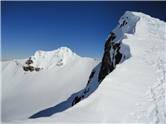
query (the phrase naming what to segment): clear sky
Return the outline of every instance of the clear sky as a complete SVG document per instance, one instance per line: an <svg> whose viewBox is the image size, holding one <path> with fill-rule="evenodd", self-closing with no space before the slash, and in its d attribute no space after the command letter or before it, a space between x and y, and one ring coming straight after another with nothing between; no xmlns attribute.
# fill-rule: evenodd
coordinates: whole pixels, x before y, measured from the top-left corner
<svg viewBox="0 0 166 124"><path fill-rule="evenodd" d="M25 58L32 55L36 50L53 50L59 48L57 47L66 46L70 48L75 52L81 56L87 56L97 58L102 58L104 44L108 34L117 24L120 17L124 12L128 10L133 11L139 11L160 19L166 21L166 16L165 11L166 2L102 2L83 2L79 1L75 2L47 2L49 1L41 2L27 2L24 1L20 2L1 2L1 25L2 55L2 59L21 58Z"/></svg>

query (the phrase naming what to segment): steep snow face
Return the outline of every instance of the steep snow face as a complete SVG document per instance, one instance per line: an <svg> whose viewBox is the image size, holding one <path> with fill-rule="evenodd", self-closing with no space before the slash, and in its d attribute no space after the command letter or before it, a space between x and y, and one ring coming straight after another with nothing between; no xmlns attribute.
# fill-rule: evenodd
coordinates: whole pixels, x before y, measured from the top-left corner
<svg viewBox="0 0 166 124"><path fill-rule="evenodd" d="M118 65L114 71L105 77L101 83L99 88L90 96L86 99L80 102L73 107L63 112L53 115L52 117L27 120L27 122L47 122L66 123L64 122L73 123L80 123L78 122L87 123L138 123L159 123L161 124L166 123L165 93L166 89L165 75L166 69L165 49L166 43L166 30L166 23L158 19L156 19L142 13L127 11L121 18L117 27L113 31L117 36L113 41L117 43L122 42L128 44L130 48L131 57L126 61ZM87 87L95 87L99 80L97 80L101 62L95 69L97 73L93 73L94 77ZM125 52L126 48L120 51Z"/></svg>
<svg viewBox="0 0 166 124"><path fill-rule="evenodd" d="M69 48L63 47L56 50L47 52L45 51L38 51L30 58L34 61L30 66L39 67L43 69L40 71L33 71L31 72L23 70L23 67L28 59L18 60L14 60L6 62L2 62L2 121L12 121L17 120L26 119L36 112L44 108L46 108L55 104L59 104L60 102L65 100L74 92L76 92L85 87L89 75L91 71L99 62L93 59L85 57L81 57L72 52Z"/></svg>

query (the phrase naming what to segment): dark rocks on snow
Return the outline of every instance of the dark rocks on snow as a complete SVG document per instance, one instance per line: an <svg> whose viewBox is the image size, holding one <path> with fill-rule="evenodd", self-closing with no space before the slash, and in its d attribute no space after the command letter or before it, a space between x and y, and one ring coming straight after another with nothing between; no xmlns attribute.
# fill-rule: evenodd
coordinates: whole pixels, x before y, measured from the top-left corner
<svg viewBox="0 0 166 124"><path fill-rule="evenodd" d="M34 67L32 66L27 67L30 69L28 70L32 72L33 70L34 72Z"/></svg>
<svg viewBox="0 0 166 124"><path fill-rule="evenodd" d="M107 75L115 69L115 65L117 64L121 61L122 55L120 52L120 49L121 43L114 43L113 41L116 37L115 33L111 32L110 35L105 44L104 53L102 60L100 69L98 77L98 82L101 82L105 77ZM76 104L81 101L84 97L84 95L86 95L89 91L89 89L85 88L84 92L83 92L82 96L77 96L73 99L72 104L72 106ZM87 87L89 83L90 83L94 76L96 72L96 71L93 70L90 75L89 78L88 82L86 87Z"/></svg>
<svg viewBox="0 0 166 124"><path fill-rule="evenodd" d="M36 67L35 70L36 71L40 71L40 68Z"/></svg>
<svg viewBox="0 0 166 124"><path fill-rule="evenodd" d="M23 70L26 71L30 71L30 72L34 71L35 68L32 66L23 66Z"/></svg>
<svg viewBox="0 0 166 124"><path fill-rule="evenodd" d="M111 32L110 35L110 36L107 40L105 44L105 46L104 51L108 51L109 52L111 48L112 42L115 38L116 38L115 33Z"/></svg>
<svg viewBox="0 0 166 124"><path fill-rule="evenodd" d="M89 88L86 88L83 93L85 94L89 92Z"/></svg>
<svg viewBox="0 0 166 124"><path fill-rule="evenodd" d="M116 51L115 60L115 64L119 64L121 60L122 56L122 54L120 52L120 48L121 44L119 43L118 43L114 45L113 46L114 51Z"/></svg>
<svg viewBox="0 0 166 124"><path fill-rule="evenodd" d="M25 71L29 71L29 68L25 66L23 66L23 70Z"/></svg>
<svg viewBox="0 0 166 124"><path fill-rule="evenodd" d="M29 72L36 71L40 71L41 69L41 68L30 66L23 66L23 70L26 71L31 71Z"/></svg>
<svg viewBox="0 0 166 124"><path fill-rule="evenodd" d="M89 84L95 73L95 71L92 71L89 77L89 79L87 85Z"/></svg>
<svg viewBox="0 0 166 124"><path fill-rule="evenodd" d="M125 25L127 25L127 21L125 19L122 24L121 23L120 28Z"/></svg>
<svg viewBox="0 0 166 124"><path fill-rule="evenodd" d="M25 63L26 65L22 67L24 71L31 71L29 72L36 71L40 71L41 69L42 68L32 66L31 64L33 63L33 60L31 60L31 56Z"/></svg>
<svg viewBox="0 0 166 124"><path fill-rule="evenodd" d="M113 41L116 37L115 33L112 32L107 40L105 44L104 53L102 60L101 66L98 77L98 81L101 82L105 77L106 76L115 69L115 65L120 63L122 56L121 52L120 54L120 49L121 43L114 43Z"/></svg>
<svg viewBox="0 0 166 124"><path fill-rule="evenodd" d="M25 64L29 65L33 63L33 59L32 61L30 57L25 63Z"/></svg>
<svg viewBox="0 0 166 124"><path fill-rule="evenodd" d="M81 101L81 97L77 96L76 96L73 101L72 104L72 106L76 104Z"/></svg>

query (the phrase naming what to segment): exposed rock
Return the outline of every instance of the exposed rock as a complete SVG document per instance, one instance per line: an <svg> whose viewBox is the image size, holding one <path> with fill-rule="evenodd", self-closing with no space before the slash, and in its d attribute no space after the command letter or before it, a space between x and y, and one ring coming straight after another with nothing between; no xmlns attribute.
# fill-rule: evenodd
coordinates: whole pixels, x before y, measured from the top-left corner
<svg viewBox="0 0 166 124"><path fill-rule="evenodd" d="M120 63L122 58L122 54L120 53L121 43L120 41L120 43L118 42L119 43L114 42L114 40L116 37L115 33L111 32L110 35L105 44L104 51L104 53L101 64L100 69L101 70L97 71L94 69L91 73L89 77L89 79L85 89L84 88L83 94L76 96L74 98L72 102L72 106L76 104L86 97L87 97L87 94L89 94L89 88L88 86L96 76L97 73L98 77L98 82L101 83L101 82L105 77L106 76L110 73L115 69L116 64L119 64Z"/></svg>
<svg viewBox="0 0 166 124"><path fill-rule="evenodd" d="M121 60L122 56L122 54L118 51L120 51L120 47L121 45L122 44L118 43L114 45L113 46L114 50L116 51L115 60L115 64L119 64Z"/></svg>
<svg viewBox="0 0 166 124"><path fill-rule="evenodd" d="M23 70L26 71L30 71L31 72L35 70L36 69L32 66L23 66Z"/></svg>
<svg viewBox="0 0 166 124"><path fill-rule="evenodd" d="M81 101L81 97L76 96L72 103L72 106L76 104Z"/></svg>
<svg viewBox="0 0 166 124"><path fill-rule="evenodd" d="M35 70L36 71L40 71L40 68L36 67Z"/></svg>
<svg viewBox="0 0 166 124"><path fill-rule="evenodd" d="M127 25L127 23L125 19L122 24L121 23L120 28L125 25Z"/></svg>
<svg viewBox="0 0 166 124"><path fill-rule="evenodd" d="M55 64L58 66L62 66L63 64L63 59L61 59Z"/></svg>
<svg viewBox="0 0 166 124"><path fill-rule="evenodd" d="M31 60L31 56L25 63L25 64L29 65L33 63L33 60Z"/></svg>
<svg viewBox="0 0 166 124"><path fill-rule="evenodd" d="M25 71L29 71L28 67L24 66L23 67L24 72Z"/></svg>
<svg viewBox="0 0 166 124"><path fill-rule="evenodd" d="M31 64L33 64L33 59L32 61L31 56L25 63L24 67L23 65L22 67L24 71L31 71L29 72L36 71L40 71L41 69L42 68L32 66Z"/></svg>
<svg viewBox="0 0 166 124"><path fill-rule="evenodd" d="M30 69L28 70L32 72L33 71L34 71L35 68L32 66L27 67Z"/></svg>
<svg viewBox="0 0 166 124"><path fill-rule="evenodd" d="M95 73L95 71L92 71L89 77L89 79L87 85L89 84Z"/></svg>
<svg viewBox="0 0 166 124"><path fill-rule="evenodd" d="M102 60L101 68L99 73L98 80L100 82L104 79L106 75L107 75L114 70L115 67L114 66L113 60L110 60L114 58L112 57L111 59L111 54L114 55L115 51L120 49L116 49L119 47L114 47L116 46L112 44L114 44L113 41L116 37L115 34L116 33L111 32L111 33L108 39L105 44L104 53ZM113 49L112 53L113 51L113 53L110 54L110 50Z"/></svg>

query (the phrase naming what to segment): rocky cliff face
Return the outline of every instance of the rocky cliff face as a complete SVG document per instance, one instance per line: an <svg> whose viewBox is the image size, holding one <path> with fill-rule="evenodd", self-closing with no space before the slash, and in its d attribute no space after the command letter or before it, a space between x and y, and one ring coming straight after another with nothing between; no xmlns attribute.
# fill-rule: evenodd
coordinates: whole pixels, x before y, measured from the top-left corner
<svg viewBox="0 0 166 124"><path fill-rule="evenodd" d="M106 42L105 41L105 45L103 57L102 59L100 71L98 77L98 81L101 82L105 77L106 76L115 69L116 65L122 62L128 58L130 57L130 50L128 46L122 43L122 40L127 37L126 36L125 33L128 33L133 34L135 31L135 26L137 22L139 19L139 17L133 15L133 13L129 12L127 12L120 18L119 23L115 29L111 32Z"/></svg>
<svg viewBox="0 0 166 124"><path fill-rule="evenodd" d="M115 67L114 62L113 64L113 59L116 57L111 58L111 55L115 56L114 55L115 51L120 49L118 48L120 47L116 47L120 45L121 44L114 45L113 41L116 37L115 33L111 32L110 36L106 42L105 44L104 53L101 64L100 73L99 71L98 81L101 82L105 77L107 75L111 72L112 72ZM118 64L118 62L120 60L117 60L115 59ZM111 50L111 54L110 52ZM119 51L118 52L119 54Z"/></svg>

